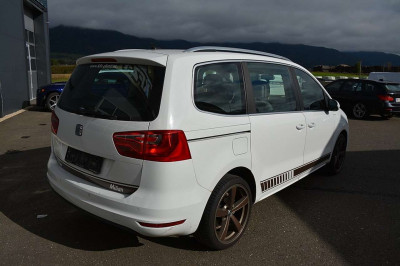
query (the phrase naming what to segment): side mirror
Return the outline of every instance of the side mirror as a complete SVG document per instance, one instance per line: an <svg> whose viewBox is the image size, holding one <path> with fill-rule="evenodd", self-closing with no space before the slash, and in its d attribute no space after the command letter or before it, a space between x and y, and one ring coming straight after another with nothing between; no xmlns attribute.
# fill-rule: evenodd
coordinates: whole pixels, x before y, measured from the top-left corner
<svg viewBox="0 0 400 266"><path fill-rule="evenodd" d="M328 110L331 111L338 111L340 106L340 105L337 101L333 99L329 99L328 102Z"/></svg>

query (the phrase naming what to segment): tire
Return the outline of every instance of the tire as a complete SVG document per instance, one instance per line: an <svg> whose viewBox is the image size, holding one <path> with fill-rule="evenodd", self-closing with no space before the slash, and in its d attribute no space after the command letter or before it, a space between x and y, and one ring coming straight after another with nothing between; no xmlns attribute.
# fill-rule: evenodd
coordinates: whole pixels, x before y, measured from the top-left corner
<svg viewBox="0 0 400 266"><path fill-rule="evenodd" d="M352 113L354 117L354 118L359 119L364 119L368 117L368 111L366 105L360 102L358 103L356 103L352 108Z"/></svg>
<svg viewBox="0 0 400 266"><path fill-rule="evenodd" d="M252 196L251 191L247 182L238 176L228 174L222 178L213 191L209 199L202 217L199 227L194 236L202 244L214 250L220 250L225 249L235 244L242 236L247 226L251 211L252 203Z"/></svg>
<svg viewBox="0 0 400 266"><path fill-rule="evenodd" d="M53 111L56 106L60 95L58 94L60 93L53 92L48 95L46 99L46 103L45 106L47 110Z"/></svg>
<svg viewBox="0 0 400 266"><path fill-rule="evenodd" d="M341 133L338 138L335 144L335 146L333 150L330 162L326 165L326 169L328 173L329 174L333 175L337 174L342 170L344 163L346 152L347 144L347 140L346 136L342 133Z"/></svg>
<svg viewBox="0 0 400 266"><path fill-rule="evenodd" d="M391 114L382 114L381 117L388 120L394 116Z"/></svg>

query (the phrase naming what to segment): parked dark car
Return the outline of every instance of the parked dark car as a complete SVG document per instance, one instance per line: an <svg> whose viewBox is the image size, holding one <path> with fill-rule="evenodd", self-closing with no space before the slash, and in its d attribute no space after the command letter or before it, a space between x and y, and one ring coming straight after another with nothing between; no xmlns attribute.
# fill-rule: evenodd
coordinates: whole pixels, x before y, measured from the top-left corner
<svg viewBox="0 0 400 266"><path fill-rule="evenodd" d="M346 79L339 79L325 86L330 95L340 103L341 108L357 119L363 119L373 114L381 115L382 117L389 118L394 114L400 114L400 84L398 83L374 81L370 80Z"/></svg>
<svg viewBox="0 0 400 266"><path fill-rule="evenodd" d="M57 104L59 97L65 86L66 82L55 82L57 83L53 83L40 87L37 91L36 99L37 101L37 106L41 106L51 111L54 109Z"/></svg>

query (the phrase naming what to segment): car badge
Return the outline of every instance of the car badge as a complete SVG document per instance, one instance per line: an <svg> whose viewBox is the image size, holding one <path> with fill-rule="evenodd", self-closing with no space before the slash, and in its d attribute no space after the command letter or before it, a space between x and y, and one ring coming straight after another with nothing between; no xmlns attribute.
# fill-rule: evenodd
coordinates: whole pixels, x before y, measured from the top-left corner
<svg viewBox="0 0 400 266"><path fill-rule="evenodd" d="M82 136L83 130L83 125L79 124L76 125L75 134L78 136Z"/></svg>

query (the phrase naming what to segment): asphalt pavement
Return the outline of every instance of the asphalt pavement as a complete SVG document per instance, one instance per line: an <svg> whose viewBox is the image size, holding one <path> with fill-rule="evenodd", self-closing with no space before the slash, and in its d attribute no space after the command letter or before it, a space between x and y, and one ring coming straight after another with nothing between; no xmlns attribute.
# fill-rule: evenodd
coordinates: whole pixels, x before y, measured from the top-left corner
<svg viewBox="0 0 400 266"><path fill-rule="evenodd" d="M52 191L46 179L46 165L50 152L50 113L33 108L0 123L0 265L81 265L92 264L201 265L322 265L367 265L400 264L400 117L395 117L388 121L375 116L366 121L350 120L350 140L344 170L338 176L328 176L319 171L259 203L254 206L249 226L240 242L230 249L222 251L208 251L191 237L146 238L103 222L73 207Z"/></svg>

